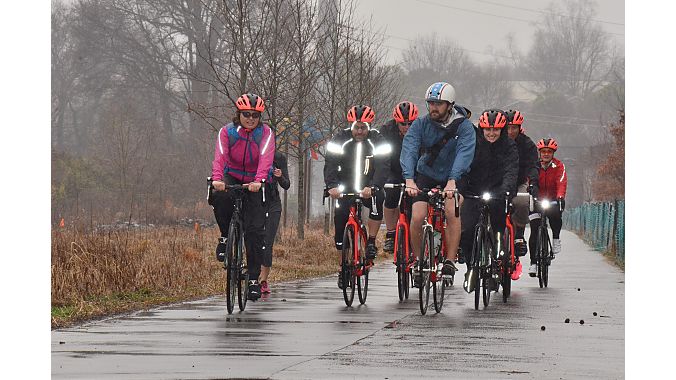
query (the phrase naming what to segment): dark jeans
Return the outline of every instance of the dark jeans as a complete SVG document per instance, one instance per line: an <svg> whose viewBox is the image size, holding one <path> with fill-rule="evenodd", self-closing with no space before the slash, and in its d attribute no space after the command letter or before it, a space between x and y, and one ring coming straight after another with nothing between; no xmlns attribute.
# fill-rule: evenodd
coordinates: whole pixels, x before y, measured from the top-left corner
<svg viewBox="0 0 676 380"><path fill-rule="evenodd" d="M268 248L266 242L266 205L263 204L262 189L259 192L251 193L245 190L242 205L242 216L244 228L244 238L248 249L246 249L249 278L252 280L257 280L260 274L260 267L268 253ZM214 214L222 236L227 237L234 206L233 191L214 191L211 195L211 203L214 209ZM222 180L227 184L241 184L241 182L227 175ZM266 185L266 198L270 192L269 187Z"/></svg>
<svg viewBox="0 0 676 380"><path fill-rule="evenodd" d="M545 213L548 219L548 224L552 231L552 239L560 239L560 232L562 228L562 214L559 210L558 206L546 210ZM531 214L530 228L529 245L531 265L535 263L535 253L537 241L537 232L541 222L539 211Z"/></svg>

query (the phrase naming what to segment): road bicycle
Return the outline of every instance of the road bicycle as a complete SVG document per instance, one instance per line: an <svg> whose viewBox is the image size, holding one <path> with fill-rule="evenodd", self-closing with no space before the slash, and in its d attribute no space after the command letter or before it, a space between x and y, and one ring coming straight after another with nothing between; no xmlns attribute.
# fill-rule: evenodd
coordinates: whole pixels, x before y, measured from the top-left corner
<svg viewBox="0 0 676 380"><path fill-rule="evenodd" d="M230 185L226 184L225 187L227 191L233 191L234 206L228 232L228 237L226 245L226 256L223 262L224 268L226 272L226 300L228 315L233 313L236 297L240 311L244 311L247 303L249 286L249 277L247 267L247 261L244 237L244 223L242 217L242 208L244 196L249 187L245 184L234 184ZM211 178L208 179L210 191L214 191Z"/></svg>
<svg viewBox="0 0 676 380"><path fill-rule="evenodd" d="M446 249L444 234L446 224L445 211L445 197L441 186L429 189L421 189L428 197L428 206L427 215L423 222L422 243L417 272L420 277L419 288L419 302L421 314L425 315L428 310L430 289L432 290L434 308L437 313L441 312L446 288L453 285L453 276L443 276L442 272ZM453 197L455 204L455 215L459 217L459 192L453 191Z"/></svg>
<svg viewBox="0 0 676 380"><path fill-rule="evenodd" d="M384 189L400 189L400 194L398 204L400 212L395 231L396 231L394 245L393 262L396 268L397 276L397 284L399 300L408 299L412 276L414 262L411 255L410 242L410 200L405 191L405 183L396 184L388 183L384 185Z"/></svg>
<svg viewBox="0 0 676 380"><path fill-rule="evenodd" d="M540 288L547 287L548 285L549 267L554 256L551 248L552 244L549 234L548 223L548 218L546 214L547 210L553 207L559 207L559 211L562 212L562 205L560 201L552 201L545 199L540 200L535 200L535 205L537 212L540 216L540 223L535 231L537 238L536 242L535 261L537 265L537 275Z"/></svg>
<svg viewBox="0 0 676 380"><path fill-rule="evenodd" d="M497 256L497 249L500 240L505 241L495 234L494 235L490 219L490 211L489 202L494 199L490 193L484 193L480 196L471 194L464 194L465 198L479 199L481 205L479 221L475 227L473 245L469 261L470 267L463 285L465 289L468 293L475 292L475 309L478 310L480 298L483 298L484 308L488 306L492 291L497 291L500 284L500 262ZM511 267L511 264L503 262L502 265ZM508 245L503 243L503 253L506 245ZM513 253L513 247L510 243L509 245ZM508 256L503 254L504 261ZM511 281L509 286L511 290Z"/></svg>
<svg viewBox="0 0 676 380"><path fill-rule="evenodd" d="M352 198L348 220L345 227L342 246L340 275L342 279L343 289L343 295L345 303L348 307L352 305L354 298L355 288L357 292L360 304L364 304L367 298L369 273L373 264L371 260L366 260L365 250L367 239L366 229L362 221L362 208L364 199L360 193L344 193L340 192L339 198ZM324 196L325 200L328 196L328 189L325 189Z"/></svg>

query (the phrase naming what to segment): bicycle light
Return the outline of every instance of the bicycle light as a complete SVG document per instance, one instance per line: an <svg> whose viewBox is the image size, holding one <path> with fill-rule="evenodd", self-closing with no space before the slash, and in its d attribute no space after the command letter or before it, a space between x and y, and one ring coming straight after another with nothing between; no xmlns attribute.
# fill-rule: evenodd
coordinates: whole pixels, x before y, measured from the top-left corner
<svg viewBox="0 0 676 380"><path fill-rule="evenodd" d="M338 186L338 191L342 193L343 192L345 188L344 185L343 186L342 184Z"/></svg>
<svg viewBox="0 0 676 380"><path fill-rule="evenodd" d="M542 208L544 209L548 209L550 206L550 202L547 200L543 200L541 203Z"/></svg>
<svg viewBox="0 0 676 380"><path fill-rule="evenodd" d="M484 194L483 192L482 199L485 201L487 201L491 199L491 197L490 193L486 192Z"/></svg>

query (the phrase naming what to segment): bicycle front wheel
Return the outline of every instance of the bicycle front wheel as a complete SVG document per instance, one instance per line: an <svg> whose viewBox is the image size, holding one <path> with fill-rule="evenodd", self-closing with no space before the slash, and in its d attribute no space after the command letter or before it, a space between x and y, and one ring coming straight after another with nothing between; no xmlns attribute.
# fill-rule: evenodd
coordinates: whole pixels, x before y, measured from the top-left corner
<svg viewBox="0 0 676 380"><path fill-rule="evenodd" d="M343 290L342 288L345 303L348 307L352 305L354 297L356 283L354 273L353 257L354 235L353 227L348 225L345 229L343 238L341 262L341 278L342 276Z"/></svg>
<svg viewBox="0 0 676 380"><path fill-rule="evenodd" d="M512 254L511 246L512 237L509 228L505 228L503 243L503 254L501 262L501 281L503 301L506 303L510 295L511 291L511 282L512 262L511 258Z"/></svg>
<svg viewBox="0 0 676 380"><path fill-rule="evenodd" d="M237 251L240 237L240 233L236 223L234 221L230 224L226 248L226 294L227 313L231 315L234 309L238 279Z"/></svg>
<svg viewBox="0 0 676 380"><path fill-rule="evenodd" d="M441 312L443 306L445 289L447 280L444 279L441 271L437 270L438 263L443 263L444 259L443 254L441 247L433 247L436 254L436 260L433 261L432 270L435 271L435 280L432 285L433 287L433 301L435 310L437 313Z"/></svg>
<svg viewBox="0 0 676 380"><path fill-rule="evenodd" d="M247 303L248 298L249 284L249 277L247 269L247 262L245 245L243 235L242 237L241 233L237 243L237 269L238 281L237 285L238 289L238 304L240 311L244 311Z"/></svg>
<svg viewBox="0 0 676 380"><path fill-rule="evenodd" d="M368 284L369 270L367 266L365 253L366 239L365 235L361 235L358 240L358 244L357 246L359 250L358 253L360 270L358 271L357 282L357 287L359 300L362 305L366 302L368 288Z"/></svg>
<svg viewBox="0 0 676 380"><path fill-rule="evenodd" d="M404 226L398 228L396 239L397 239L397 243L395 246L395 250L397 278L398 292L399 300L402 301L407 297L408 278L408 274L406 271L407 265L405 255L405 237Z"/></svg>
<svg viewBox="0 0 676 380"><path fill-rule="evenodd" d="M538 232L538 238L536 246L537 258L537 275L540 288L543 288L545 285L544 276L545 278L545 268L547 259L548 251L548 240L546 232L543 227L539 227Z"/></svg>
<svg viewBox="0 0 676 380"><path fill-rule="evenodd" d="M419 289L419 304L422 316L426 314L429 302L430 289L431 285L430 277L432 261L433 245L433 239L432 228L429 226L424 228L423 233L423 240L421 252L418 262L419 263L418 270L420 278Z"/></svg>

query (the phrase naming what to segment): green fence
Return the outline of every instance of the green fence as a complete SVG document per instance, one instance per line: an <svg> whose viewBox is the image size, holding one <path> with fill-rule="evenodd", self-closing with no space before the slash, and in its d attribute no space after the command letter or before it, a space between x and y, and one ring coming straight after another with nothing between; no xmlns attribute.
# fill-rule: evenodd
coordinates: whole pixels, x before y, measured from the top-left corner
<svg viewBox="0 0 676 380"><path fill-rule="evenodd" d="M563 220L565 228L576 232L582 236L585 241L591 245L595 249L601 251L607 251L615 254L617 259L624 262L625 254L625 231L624 218L625 220L624 200L617 200L613 202L593 202L585 203L581 206L564 212Z"/></svg>

